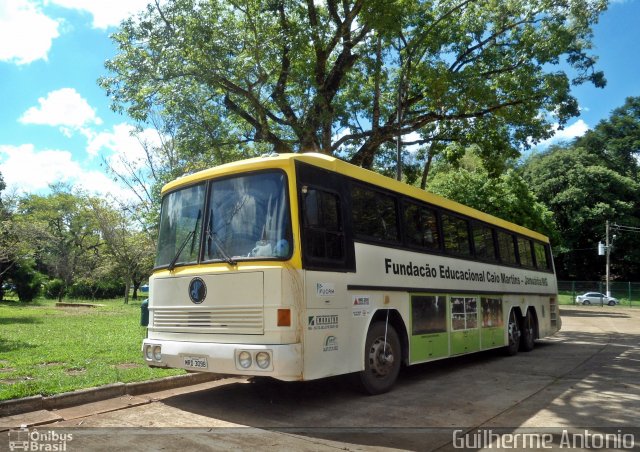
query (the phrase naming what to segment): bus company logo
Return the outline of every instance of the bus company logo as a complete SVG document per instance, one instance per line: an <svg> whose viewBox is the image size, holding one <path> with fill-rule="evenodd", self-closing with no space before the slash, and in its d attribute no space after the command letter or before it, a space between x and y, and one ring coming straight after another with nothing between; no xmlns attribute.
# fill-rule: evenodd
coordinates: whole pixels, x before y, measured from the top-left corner
<svg viewBox="0 0 640 452"><path fill-rule="evenodd" d="M17 430L11 430L8 432L9 440L9 449L11 452L16 451L58 451L62 452L67 451L67 443L73 441L73 434L69 433L60 433L53 430L47 431L39 431L36 429L30 430L24 426Z"/></svg>
<svg viewBox="0 0 640 452"><path fill-rule="evenodd" d="M338 328L338 315L319 315L315 316L308 316L308 329L312 330L331 329Z"/></svg>
<svg viewBox="0 0 640 452"><path fill-rule="evenodd" d="M337 351L338 349L338 344L337 337L332 335L328 335L325 339L323 347L323 352L333 351Z"/></svg>
<svg viewBox="0 0 640 452"><path fill-rule="evenodd" d="M318 296L334 296L335 294L335 285L332 283L317 283L316 287Z"/></svg>
<svg viewBox="0 0 640 452"><path fill-rule="evenodd" d="M201 304L205 299L207 294L207 290L206 285L202 279L197 276L190 281L188 290L190 300L195 304Z"/></svg>

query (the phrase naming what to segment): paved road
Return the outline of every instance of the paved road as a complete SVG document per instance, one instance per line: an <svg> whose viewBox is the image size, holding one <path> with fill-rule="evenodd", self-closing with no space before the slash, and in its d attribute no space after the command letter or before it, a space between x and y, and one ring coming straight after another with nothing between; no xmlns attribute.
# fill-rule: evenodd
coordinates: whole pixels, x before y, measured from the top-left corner
<svg viewBox="0 0 640 452"><path fill-rule="evenodd" d="M136 397L128 397L50 412L25 414L21 419L38 419L48 423L35 427L42 436L47 432L74 435L65 441L67 450L246 450L452 450L461 445L470 447L487 446L486 434L501 433L500 441L536 441L557 447L580 444L567 442L585 440L590 447L606 438L622 450L632 443L636 451L640 444L640 346L640 311L616 307L570 307L561 310L564 329L553 337L538 341L535 351L510 357L490 352L405 369L395 389L390 393L374 397L357 395L343 378L303 383L228 379L176 390ZM4 450L7 439L0 437L0 450ZM38 441L51 443L54 439L43 437Z"/></svg>

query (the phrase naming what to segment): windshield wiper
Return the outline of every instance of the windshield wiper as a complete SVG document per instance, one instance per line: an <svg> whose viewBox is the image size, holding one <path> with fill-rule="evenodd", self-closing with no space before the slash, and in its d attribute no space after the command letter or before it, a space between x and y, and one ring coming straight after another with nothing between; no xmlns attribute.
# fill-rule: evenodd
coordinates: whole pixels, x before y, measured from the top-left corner
<svg viewBox="0 0 640 452"><path fill-rule="evenodd" d="M181 244L176 254L170 263L168 267L169 270L173 270L182 252L190 239L192 239L192 242L190 254L193 254L193 250L195 243L196 233L201 217L201 210L199 210L197 219L193 230L189 232Z"/></svg>
<svg viewBox="0 0 640 452"><path fill-rule="evenodd" d="M209 230L207 232L207 237L212 241L219 253L222 257L224 261L230 265L234 266L238 263L228 255L225 251L222 244L218 238L216 233Z"/></svg>

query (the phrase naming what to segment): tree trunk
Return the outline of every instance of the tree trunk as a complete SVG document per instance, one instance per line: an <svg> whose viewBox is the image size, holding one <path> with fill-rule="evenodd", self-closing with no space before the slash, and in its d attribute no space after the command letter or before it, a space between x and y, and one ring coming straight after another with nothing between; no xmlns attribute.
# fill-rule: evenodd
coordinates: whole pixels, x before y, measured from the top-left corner
<svg viewBox="0 0 640 452"><path fill-rule="evenodd" d="M133 300L137 300L138 298L137 292L139 288L141 285L141 281L133 281L133 291L132 298Z"/></svg>
<svg viewBox="0 0 640 452"><path fill-rule="evenodd" d="M423 171L420 188L424 190L426 189L427 181L430 168L434 154L434 150L435 142L432 142L428 151L427 152L427 159Z"/></svg>
<svg viewBox="0 0 640 452"><path fill-rule="evenodd" d="M124 298L124 304L128 304L129 302L129 290L130 292L131 282L129 278L128 280L127 278L126 283Z"/></svg>

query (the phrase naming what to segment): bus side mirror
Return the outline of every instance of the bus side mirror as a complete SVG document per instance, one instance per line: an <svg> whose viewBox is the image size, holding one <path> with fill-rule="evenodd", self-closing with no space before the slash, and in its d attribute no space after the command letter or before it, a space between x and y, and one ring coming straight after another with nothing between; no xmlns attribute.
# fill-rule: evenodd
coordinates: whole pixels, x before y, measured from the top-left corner
<svg viewBox="0 0 640 452"><path fill-rule="evenodd" d="M146 327L148 326L149 322L149 309L148 307L149 303L149 299L147 298L142 302L141 307L141 312L140 325Z"/></svg>

